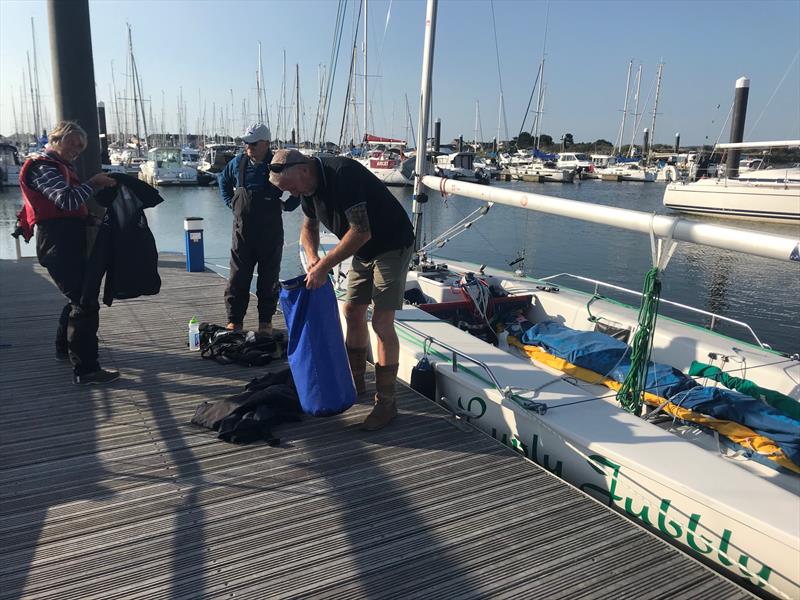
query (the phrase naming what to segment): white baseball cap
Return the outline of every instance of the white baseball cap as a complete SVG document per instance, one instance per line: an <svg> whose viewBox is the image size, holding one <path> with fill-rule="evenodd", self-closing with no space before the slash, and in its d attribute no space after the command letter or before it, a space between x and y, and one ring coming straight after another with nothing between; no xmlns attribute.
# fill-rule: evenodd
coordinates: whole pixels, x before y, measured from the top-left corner
<svg viewBox="0 0 800 600"><path fill-rule="evenodd" d="M270 129L261 123L254 123L249 126L242 136L243 141L248 144L260 141L269 141L271 138Z"/></svg>

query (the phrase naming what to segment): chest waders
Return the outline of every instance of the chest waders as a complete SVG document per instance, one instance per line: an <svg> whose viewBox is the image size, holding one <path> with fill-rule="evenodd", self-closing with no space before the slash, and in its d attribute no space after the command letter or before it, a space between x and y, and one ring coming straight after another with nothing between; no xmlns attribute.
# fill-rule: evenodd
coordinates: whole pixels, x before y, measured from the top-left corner
<svg viewBox="0 0 800 600"><path fill-rule="evenodd" d="M283 243L282 213L280 199L267 196L267 191L261 193L246 189L245 176L248 158L242 154L238 167L237 185L234 190L232 201L233 221L229 281L224 295L228 321L238 326L242 324L248 307L252 277L257 264L258 268L256 291L258 303L258 319L260 324L270 323L276 309L278 297L278 281Z"/></svg>

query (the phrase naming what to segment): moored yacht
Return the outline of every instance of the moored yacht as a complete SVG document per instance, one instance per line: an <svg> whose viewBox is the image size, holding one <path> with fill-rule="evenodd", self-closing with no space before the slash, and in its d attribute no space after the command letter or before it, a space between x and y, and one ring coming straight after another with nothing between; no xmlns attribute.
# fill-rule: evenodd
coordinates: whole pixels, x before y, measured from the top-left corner
<svg viewBox="0 0 800 600"><path fill-rule="evenodd" d="M0 143L0 186L15 186L19 185L19 175L21 164L18 152L17 147L13 145L5 143Z"/></svg>
<svg viewBox="0 0 800 600"><path fill-rule="evenodd" d="M693 182L675 182L666 186L663 203L666 208L692 214L704 214L731 219L800 224L800 168L794 167L784 169L774 168L750 170L736 177L703 178ZM718 144L717 149L737 149L747 147L800 147L800 140L785 141Z"/></svg>
<svg viewBox="0 0 800 600"><path fill-rule="evenodd" d="M196 169L183 164L181 149L176 147L152 148L148 153L147 160L142 166L139 178L151 185L157 186L164 185L197 185L198 181Z"/></svg>

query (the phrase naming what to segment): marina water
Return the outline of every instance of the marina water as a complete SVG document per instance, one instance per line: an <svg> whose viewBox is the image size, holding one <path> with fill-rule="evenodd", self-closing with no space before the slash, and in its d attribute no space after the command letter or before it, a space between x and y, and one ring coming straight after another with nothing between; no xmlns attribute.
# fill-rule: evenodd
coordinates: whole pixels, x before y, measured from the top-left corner
<svg viewBox="0 0 800 600"><path fill-rule="evenodd" d="M526 275L541 277L562 273L569 273L640 291L644 275L651 263L649 236L591 223L497 205L487 215L435 253L444 263L448 257L509 270L522 267ZM662 298L749 323L762 341L783 352L800 353L800 266L681 242L664 275ZM183 219L192 216L203 217L206 266L227 276L232 216L215 187L161 188L160 192L166 202L145 212L160 251L184 252ZM662 204L664 186L658 183L608 182L590 180L570 185L517 182L491 182L497 186L652 213L667 214ZM431 193L423 218L423 238L429 240L479 207L480 201ZM15 252L11 233L22 198L17 187L0 190L0 259L14 258ZM285 244L280 277L288 279L301 273L297 241L303 216L300 208L284 215ZM757 230L796 238L800 233L798 226L722 220L692 216L692 219ZM709 318L662 304L662 313L703 326ZM736 325L721 323L715 329L747 341L753 341L749 333ZM410 214L412 204L410 188L389 188ZM590 291L594 286L567 278L558 278L553 283ZM605 290L611 297L638 306L638 297ZM23 256L35 256L34 240L21 246ZM507 265L524 254L524 262Z"/></svg>

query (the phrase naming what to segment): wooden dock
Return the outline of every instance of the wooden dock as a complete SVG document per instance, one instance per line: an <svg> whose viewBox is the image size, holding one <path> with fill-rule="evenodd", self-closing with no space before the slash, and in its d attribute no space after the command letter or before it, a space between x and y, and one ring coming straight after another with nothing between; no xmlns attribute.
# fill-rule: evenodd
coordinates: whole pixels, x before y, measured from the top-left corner
<svg viewBox="0 0 800 600"><path fill-rule="evenodd" d="M118 302L101 310L101 364L122 371L122 379L105 387L72 386L70 366L54 361L54 326L64 300L34 260L0 261L0 401L3 420L0 461L0 599L107 599L292 598L516 598L749 598L750 594L478 431L456 427L442 409L405 387L399 397L400 417L383 431L368 433L357 428L370 408L363 403L336 417L313 418L277 429L281 447L229 445L188 423L198 403L230 396L264 370L219 365L188 351L185 342L189 317L224 324L223 279L213 273L186 273L182 255L161 255L162 290L158 296Z"/></svg>

